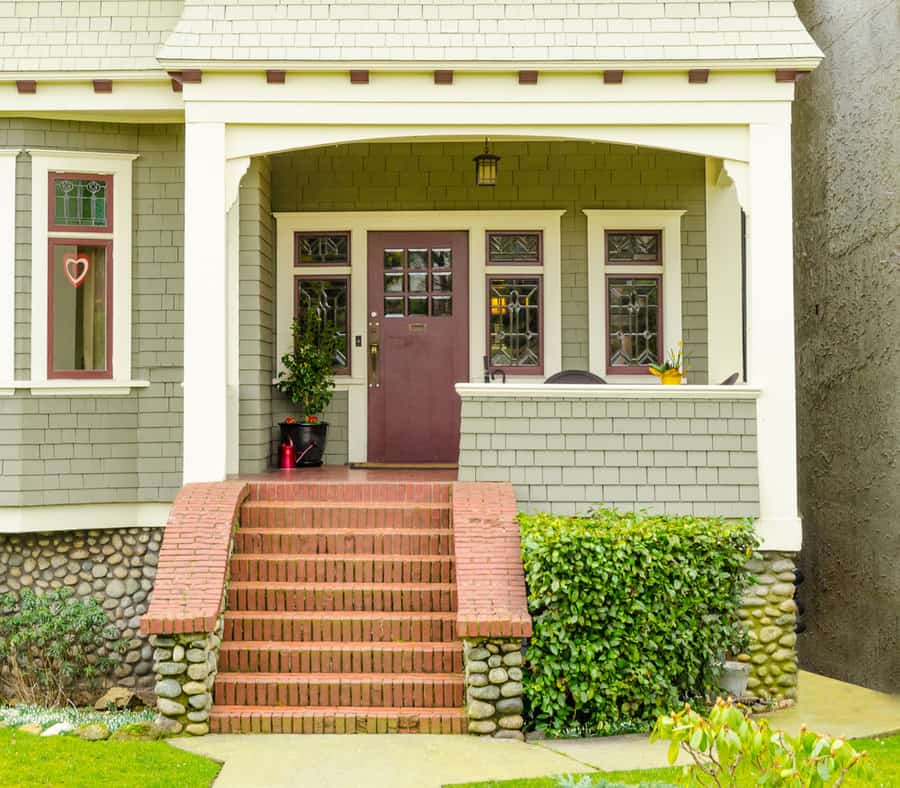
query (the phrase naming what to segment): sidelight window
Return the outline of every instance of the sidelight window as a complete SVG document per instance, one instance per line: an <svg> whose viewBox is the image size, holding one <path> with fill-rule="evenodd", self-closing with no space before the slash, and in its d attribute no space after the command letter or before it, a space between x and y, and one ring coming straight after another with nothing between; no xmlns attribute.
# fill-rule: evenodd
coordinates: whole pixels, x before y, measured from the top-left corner
<svg viewBox="0 0 900 788"><path fill-rule="evenodd" d="M661 275L624 276L607 275L607 347L608 369L610 373L639 371L659 362L662 356L662 326Z"/></svg>
<svg viewBox="0 0 900 788"><path fill-rule="evenodd" d="M318 313L324 324L335 327L339 340L334 360L335 374L350 374L350 286L349 277L343 276L318 277L312 276L296 276L295 281L295 318L302 327L304 321L311 312Z"/></svg>
<svg viewBox="0 0 900 788"><path fill-rule="evenodd" d="M542 278L538 276L489 276L487 281L488 299L488 356L490 365L514 374L540 374L543 368L542 353L542 297L541 290Z"/></svg>

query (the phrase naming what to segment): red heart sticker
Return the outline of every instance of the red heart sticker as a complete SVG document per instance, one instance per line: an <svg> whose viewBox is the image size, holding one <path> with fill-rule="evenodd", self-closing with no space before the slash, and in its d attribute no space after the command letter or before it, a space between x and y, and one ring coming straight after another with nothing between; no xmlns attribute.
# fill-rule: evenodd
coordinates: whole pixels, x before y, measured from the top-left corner
<svg viewBox="0 0 900 788"><path fill-rule="evenodd" d="M65 275L74 288L78 288L84 281L89 271L90 264L89 259L85 256L66 255L64 258L64 271Z"/></svg>

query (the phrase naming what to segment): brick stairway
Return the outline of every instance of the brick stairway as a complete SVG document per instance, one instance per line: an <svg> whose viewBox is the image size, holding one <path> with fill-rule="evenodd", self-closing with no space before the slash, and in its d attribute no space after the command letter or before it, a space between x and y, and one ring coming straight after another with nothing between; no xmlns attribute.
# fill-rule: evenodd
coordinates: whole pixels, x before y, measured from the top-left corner
<svg viewBox="0 0 900 788"><path fill-rule="evenodd" d="M224 630L210 723L212 732L379 733L397 732L462 733L466 730L462 646L456 631L457 597L449 482L361 482L338 484L257 484L243 503L231 561Z"/></svg>

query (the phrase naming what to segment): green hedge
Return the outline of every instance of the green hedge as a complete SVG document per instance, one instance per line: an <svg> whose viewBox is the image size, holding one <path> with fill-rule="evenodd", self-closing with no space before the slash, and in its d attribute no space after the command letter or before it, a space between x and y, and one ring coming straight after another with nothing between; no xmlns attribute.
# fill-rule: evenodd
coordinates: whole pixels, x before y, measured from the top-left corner
<svg viewBox="0 0 900 788"><path fill-rule="evenodd" d="M532 723L553 733L588 731L602 734L650 728L660 714L715 687L715 667L726 651L738 651L744 639L737 615L742 593L751 581L745 565L756 544L751 521L727 522L716 518L670 517L600 510L587 517L560 517L544 514L520 516L522 547L534 633L526 655L525 692Z"/></svg>

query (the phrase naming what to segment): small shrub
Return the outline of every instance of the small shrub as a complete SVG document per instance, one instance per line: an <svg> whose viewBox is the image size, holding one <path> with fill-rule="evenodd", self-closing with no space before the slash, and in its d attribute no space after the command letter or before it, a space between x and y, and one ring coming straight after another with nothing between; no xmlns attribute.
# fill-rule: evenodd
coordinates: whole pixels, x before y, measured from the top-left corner
<svg viewBox="0 0 900 788"><path fill-rule="evenodd" d="M73 693L93 685L117 663L110 655L121 651L123 647L118 631L111 624L99 603L95 599L75 600L71 589L63 588L38 595L26 588L18 599L10 593L0 598L0 658L5 668L3 677L7 695L27 704L54 706L73 702Z"/></svg>
<svg viewBox="0 0 900 788"><path fill-rule="evenodd" d="M670 742L668 757L670 765L674 765L680 748L690 755L696 766L684 769L681 782L686 785L699 787L736 788L750 784L775 788L823 788L827 786L840 786L849 772L860 764L865 757L844 740L816 734L802 727L796 737L781 731L773 731L766 720L754 721L730 700L718 699L706 719L686 705L682 711L659 717L650 740L666 740Z"/></svg>
<svg viewBox="0 0 900 788"><path fill-rule="evenodd" d="M718 666L725 652L739 649L744 638L737 613L743 591L750 581L745 565L756 543L751 523L689 517L668 517L600 510L587 517L558 517L545 514L521 516L522 547L534 632L527 655L525 693L533 723L556 735L580 726L602 734L637 729L648 730L659 715L689 699L714 691Z"/></svg>

